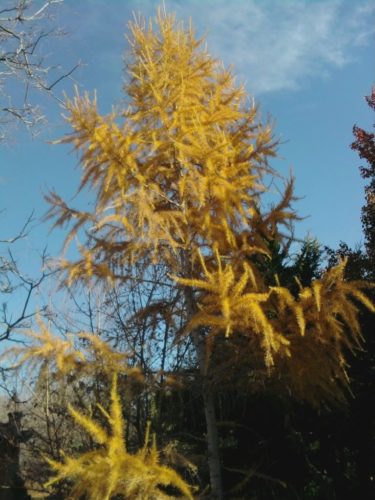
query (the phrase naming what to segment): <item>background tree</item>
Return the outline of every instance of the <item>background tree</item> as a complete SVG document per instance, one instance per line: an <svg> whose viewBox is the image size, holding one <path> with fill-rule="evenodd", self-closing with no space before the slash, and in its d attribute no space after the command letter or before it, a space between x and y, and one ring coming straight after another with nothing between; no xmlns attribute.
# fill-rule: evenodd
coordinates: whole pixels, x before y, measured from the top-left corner
<svg viewBox="0 0 375 500"><path fill-rule="evenodd" d="M56 9L64 0L3 0L0 7L0 145L7 139L11 138L15 126L21 123L33 133L37 133L46 123L46 119L41 108L38 104L38 97L43 94L55 97L53 92L59 83L71 75L78 65L65 72L57 64L46 60L45 42L52 37L64 36L63 31L57 27L53 16ZM0 244L0 295L1 299L0 342L17 340L12 334L29 325L34 313L33 298L48 275L45 252L41 255L40 266L41 272L36 276L29 276L23 272L21 263L14 256L14 247L22 240L26 239L35 219L32 214L17 234L1 235ZM0 374L4 379L3 390L9 390L5 381L4 367L0 367ZM17 310L10 303L17 296ZM0 210L1 216L4 217L4 210Z"/></svg>
<svg viewBox="0 0 375 500"><path fill-rule="evenodd" d="M374 476L375 466L375 446L374 437L375 414L372 409L374 405L374 387L373 374L375 365L373 329L373 317L367 310L360 308L360 324L365 343L365 347L354 355L348 353L348 374L351 380L352 395L344 407L324 412L318 415L304 408L302 414L299 408L291 417L295 431L298 431L301 458L300 463L307 462L307 469L300 476L305 478L306 491L310 498L340 498L348 496L359 496L363 498L372 498L375 494ZM366 203L362 211L362 225L365 237L365 248L359 246L352 248L342 241L337 249L326 248L327 264L329 268L336 265L343 258L347 259L345 275L348 280L371 280L374 276L374 267L373 254L374 242L371 235L371 215L373 211L371 205L371 193L373 189L371 183L365 187ZM369 168L361 168L361 175L365 178L371 179L371 161L374 165L374 135L354 126L355 140L351 147L359 152L361 157L367 160ZM369 96L366 101L373 107L373 96ZM373 290L369 290L369 298L374 299Z"/></svg>
<svg viewBox="0 0 375 500"><path fill-rule="evenodd" d="M36 277L27 276L23 273L12 252L12 247L17 241L27 237L32 221L32 216L30 216L18 234L8 239L0 240L0 245L4 247L2 254L0 254L0 296L2 300L0 322L0 342L12 340L11 335L14 331L30 326L29 320L36 314L31 304L32 297L51 272L47 270L46 261L46 256L42 254L41 263L42 272ZM9 307L9 298L13 298L17 291L21 304L16 312Z"/></svg>
<svg viewBox="0 0 375 500"><path fill-rule="evenodd" d="M64 35L62 31L53 25L52 19L54 8L64 0L4 0L0 8L0 142L10 136L10 130L16 123L21 122L29 129L36 132L45 121L42 109L36 104L36 94L41 93L53 95L53 91L56 85L71 74L78 67L75 66L66 72L61 71L56 63L52 64L46 61L43 52L43 46L47 38Z"/></svg>
<svg viewBox="0 0 375 500"><path fill-rule="evenodd" d="M368 165L360 167L361 176L369 181L365 188L365 204L362 209L362 224L365 237L365 242L367 253L369 259L370 273L371 279L375 279L375 133L368 132L357 126L353 126L353 133L356 140L352 143L351 148L359 153L360 158L364 159ZM371 95L366 97L366 100L371 109L375 110L375 87L373 87Z"/></svg>

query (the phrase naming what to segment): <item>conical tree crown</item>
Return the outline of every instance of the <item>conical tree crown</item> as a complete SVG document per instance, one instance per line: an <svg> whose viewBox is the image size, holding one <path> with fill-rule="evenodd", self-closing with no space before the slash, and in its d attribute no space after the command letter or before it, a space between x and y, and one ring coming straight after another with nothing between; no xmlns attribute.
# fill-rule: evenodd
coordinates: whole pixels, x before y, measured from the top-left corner
<svg viewBox="0 0 375 500"><path fill-rule="evenodd" d="M130 24L131 35L130 42L132 59L127 69L129 80L125 87L130 107L120 115L99 116L95 99L92 103L87 95L67 104L74 133L63 140L72 143L82 152L83 179L80 187L89 186L97 193L95 214L72 211L53 193L49 198L60 215L57 225L71 218L79 219L68 239L85 223L89 224L91 246L81 250L83 259L70 269L72 279L81 275L106 274L114 270L115 266L135 261L150 254L159 261L164 256L171 262L175 261L178 249L188 250L191 256L199 249L218 247L221 253L237 250L249 253L265 250L264 239L270 233L274 239L277 222L291 219L294 215L286 209L293 194L289 185L282 204L263 217L259 211L259 195L266 190L261 179L269 171L268 158L275 155L275 145L272 140L270 127L256 122L256 109L250 102L242 86L236 86L232 74L202 48L202 41L196 40L191 26L187 31L172 17L159 14L156 20L158 31L139 22Z"/></svg>

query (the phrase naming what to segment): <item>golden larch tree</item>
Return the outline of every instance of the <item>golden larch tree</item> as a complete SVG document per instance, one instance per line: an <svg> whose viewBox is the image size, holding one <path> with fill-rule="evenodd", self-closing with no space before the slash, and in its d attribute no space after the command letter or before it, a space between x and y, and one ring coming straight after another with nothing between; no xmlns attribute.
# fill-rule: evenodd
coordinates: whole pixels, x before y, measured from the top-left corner
<svg viewBox="0 0 375 500"><path fill-rule="evenodd" d="M62 261L68 284L100 280L109 281L134 279L131 269L138 264L144 266L145 273L135 279L147 276L147 268L162 264L168 267L170 284L181 294L181 314L186 325L176 333L176 342L189 335L195 348L206 420L208 457L212 498L223 499L213 385L209 382L212 372L211 353L218 340L229 339L239 335L247 342L244 353L257 359L261 356L269 374L283 369L293 394L306 399L343 398L347 381L343 351L357 347L361 339L358 318L359 304L375 310L362 290L366 285L359 282L349 283L344 280L344 261L307 287L300 285L298 293L291 293L276 276L272 284L266 279L263 271L270 257L270 241L286 246L290 239L290 226L297 217L291 206L293 199L293 179L287 181L279 202L267 208L262 201L267 177L276 174L268 162L276 155L276 146L270 125L259 120L257 109L242 85L237 85L231 72L209 55L190 25L187 29L172 16L159 12L154 22L138 20L130 24L129 40L131 55L127 63L127 82L124 87L128 108L106 116L99 115L96 99L85 94L67 102L68 121L74 131L59 142L72 144L79 154L83 173L79 190L90 189L96 194L93 210L83 211L70 207L55 192L47 196L56 227L71 223L67 244L78 238L85 242L76 246L81 257L74 261ZM65 470L54 464L60 474Z"/></svg>

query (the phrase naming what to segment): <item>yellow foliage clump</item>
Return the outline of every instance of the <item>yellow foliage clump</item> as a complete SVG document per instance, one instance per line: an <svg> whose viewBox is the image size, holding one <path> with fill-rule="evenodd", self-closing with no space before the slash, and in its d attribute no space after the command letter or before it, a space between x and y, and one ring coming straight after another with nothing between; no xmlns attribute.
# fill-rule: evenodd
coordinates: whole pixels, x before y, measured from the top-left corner
<svg viewBox="0 0 375 500"><path fill-rule="evenodd" d="M101 116L97 110L96 97L91 100L87 94L67 102L68 120L74 132L58 142L72 143L81 154L83 173L80 187L94 190L96 194L95 209L90 213L70 208L55 192L46 197L52 206L50 216L55 218L55 225L61 226L70 221L73 225L67 239L67 244L80 232L86 232L90 242L87 246L77 246L82 258L74 262L64 262L70 282L95 278L120 278L124 267L148 257L154 262L167 261L174 271L178 271L180 253L186 251L194 253L199 249L216 244L221 254L230 250L244 253L265 252L264 237L274 231L277 223L286 224L296 216L289 207L292 197L292 182L288 183L281 203L263 217L258 210L259 197L266 189L262 181L264 175L272 172L267 159L275 155L276 145L269 125L260 123L255 106L248 99L243 86L235 84L234 76L202 48L202 40L196 40L191 25L187 30L171 16L159 13L156 20L158 30L150 23L149 27L140 21L130 24L130 61L127 66L128 78L125 90L129 97L129 107L117 115Z"/></svg>
<svg viewBox="0 0 375 500"><path fill-rule="evenodd" d="M100 405L99 408L109 424L111 432L107 432L101 425L70 407L70 412L75 421L89 433L99 446L94 450L84 453L76 458L64 456L64 462L59 462L46 457L46 459L56 474L46 485L46 487L63 480L69 479L74 483L68 498L78 500L85 495L92 500L108 500L116 495L123 495L125 499L142 500L158 500L174 498L182 498L193 499L191 487L172 469L160 463L154 437L150 447L149 426L146 431L144 446L136 453L132 454L128 452L124 438L124 431L125 423L123 418L120 400L117 389L117 374L113 378L111 393L111 404L109 414ZM182 494L178 497L172 496L161 489L169 486L175 487Z"/></svg>
<svg viewBox="0 0 375 500"><path fill-rule="evenodd" d="M225 331L226 338L233 333L241 333L254 334L260 337L260 342L265 350L265 356L267 367L273 365L273 353L277 352L282 348L288 353L289 340L275 328L276 324L267 314L270 291L259 291L254 272L251 265L245 262L242 271L236 272L230 262L223 267L222 260L216 249L216 267L213 271L209 271L201 253L199 255L205 279L190 279L173 277L177 283L202 290L198 305L199 311L193 315L186 329L189 332L200 326L210 327L211 335L217 335Z"/></svg>
<svg viewBox="0 0 375 500"><path fill-rule="evenodd" d="M236 261L221 257L216 250L215 258L199 256L201 270L195 269L195 273L201 277L188 279L177 276L171 276L176 282L197 292L197 309L184 330L188 333L199 327L209 328L210 337L240 335L242 339L247 338L254 354L262 348L266 366L282 373L298 397L316 401L320 399L342 399L349 384L343 352L348 349L354 350L362 345L359 318L359 304L375 313L375 306L361 290L374 286L365 281L346 281L344 275L346 261L342 260L338 265L325 272L320 279L314 280L310 287L300 287L299 293L295 297L286 286L268 286L250 262L244 262L241 269ZM252 354L245 349L246 355Z"/></svg>
<svg viewBox="0 0 375 500"><path fill-rule="evenodd" d="M361 307L375 313L375 306L362 291L374 287L374 284L362 281L347 281L344 276L347 261L344 259L336 266L326 271L320 279L313 281L311 287L301 287L300 292L291 307L296 311L296 315L290 314L290 310L284 299L284 305L279 311L278 319L280 326L289 335L291 360L286 364L281 360L278 370L285 386L289 385L296 397L307 400L318 406L324 401L334 401L344 403L350 390L345 355L349 350L355 351L361 348L363 340L361 334L360 321ZM304 336L298 334L295 323L302 320Z"/></svg>
<svg viewBox="0 0 375 500"><path fill-rule="evenodd" d="M97 335L85 332L81 332L75 335L67 334L65 339L51 332L47 325L37 315L37 324L40 331L26 330L21 333L33 341L30 345L13 347L3 352L1 358L15 357L16 361L13 368L28 364L30 370L34 368L39 364L46 364L55 369L56 376L63 376L73 372L88 375L96 375L101 372L110 377L115 373L123 373L141 380L142 374L138 367L131 367L128 363L128 354L114 350L108 343ZM85 348L80 350L75 347L74 339L86 341Z"/></svg>

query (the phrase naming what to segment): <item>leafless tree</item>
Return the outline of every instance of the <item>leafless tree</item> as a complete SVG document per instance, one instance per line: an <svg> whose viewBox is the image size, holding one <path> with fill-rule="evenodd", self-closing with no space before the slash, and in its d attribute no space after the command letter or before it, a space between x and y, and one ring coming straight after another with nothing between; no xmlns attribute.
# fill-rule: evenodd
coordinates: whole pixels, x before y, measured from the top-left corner
<svg viewBox="0 0 375 500"><path fill-rule="evenodd" d="M35 315L35 311L31 308L31 300L33 295L43 282L52 272L45 267L46 255L42 254L41 259L42 261L40 274L36 277L31 277L23 273L12 252L12 244L27 236L34 218L31 214L17 235L7 239L0 240L0 247L2 251L0 254L0 296L1 300L0 313L0 342L14 340L11 336L17 329L24 328L28 325L28 321ZM14 298L17 292L17 309L16 313L13 307L9 310L7 298Z"/></svg>
<svg viewBox="0 0 375 500"><path fill-rule="evenodd" d="M46 121L42 111L36 102L35 96L39 93L49 94L53 96L53 90L60 82L70 76L79 64L76 65L65 71L57 64L48 64L43 54L42 46L46 39L65 34L55 26L53 19L53 10L64 0L1 0L0 4L0 142L9 137L9 132L14 125L20 122L33 132L37 131L39 126Z"/></svg>

